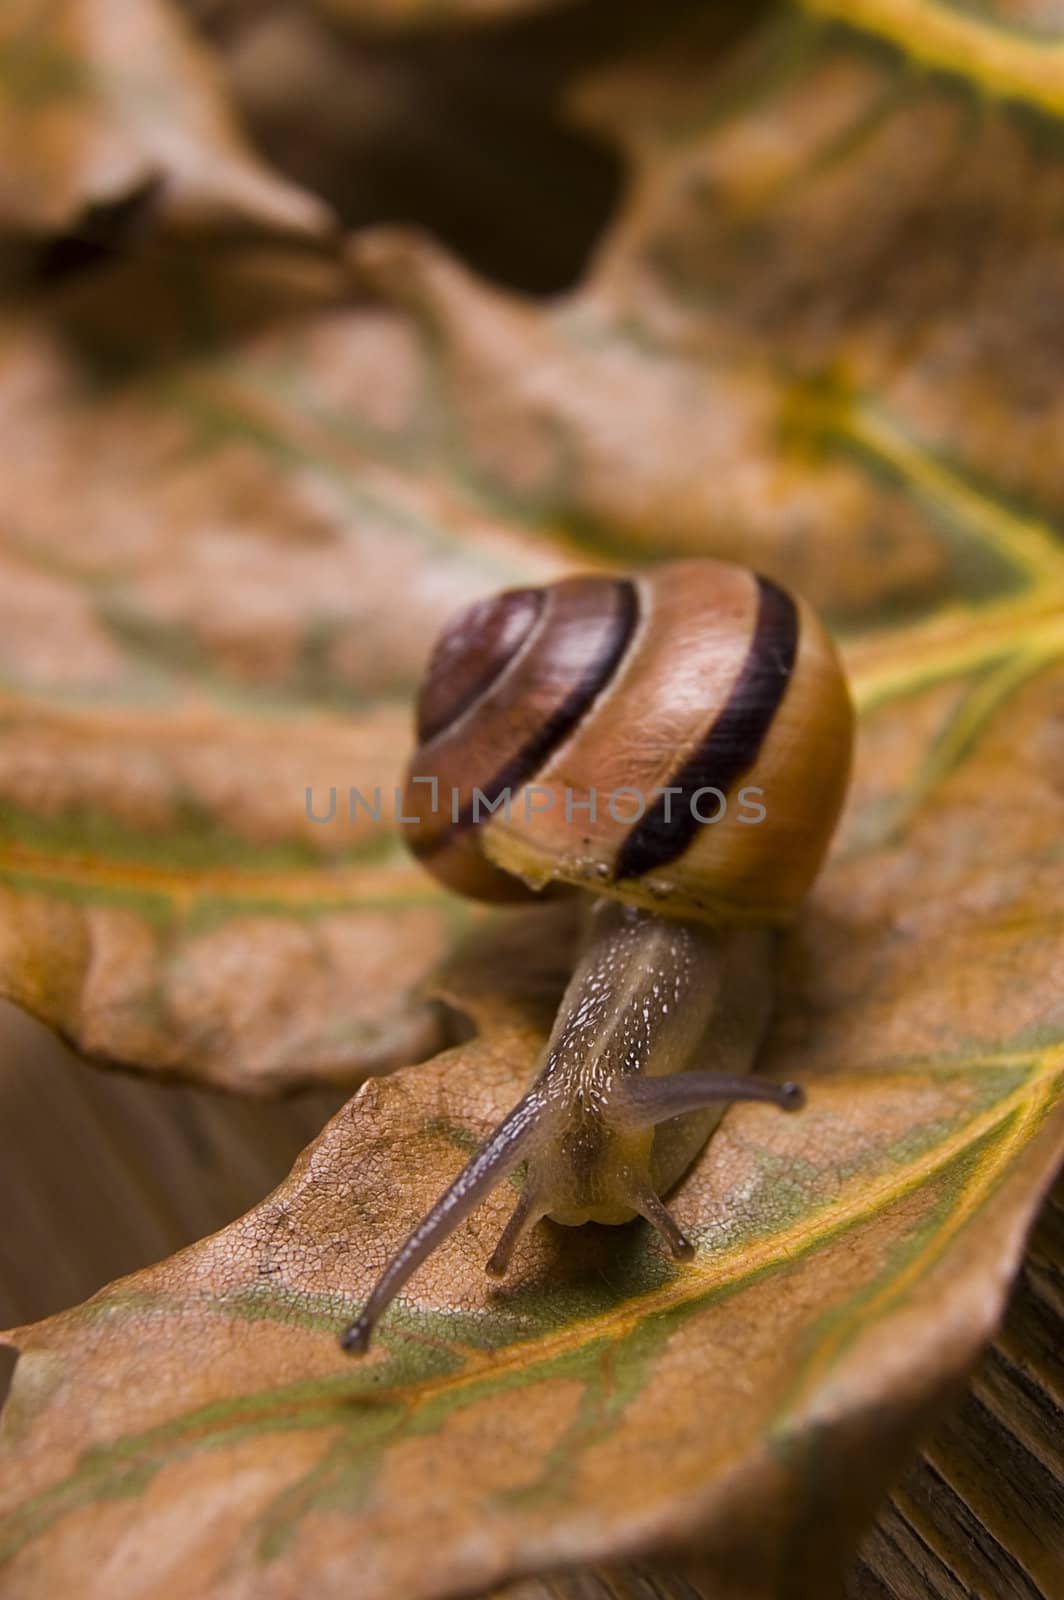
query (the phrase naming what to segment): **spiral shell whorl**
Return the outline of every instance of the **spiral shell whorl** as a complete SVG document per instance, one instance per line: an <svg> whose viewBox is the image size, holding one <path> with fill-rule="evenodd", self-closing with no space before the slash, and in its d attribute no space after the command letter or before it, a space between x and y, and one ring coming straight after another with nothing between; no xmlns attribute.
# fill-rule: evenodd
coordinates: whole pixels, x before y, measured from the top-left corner
<svg viewBox="0 0 1064 1600"><path fill-rule="evenodd" d="M417 738L422 745L429 742L457 720L480 699L511 660L533 626L544 601L543 589L509 590L476 602L451 619L437 640L421 684L416 713Z"/></svg>

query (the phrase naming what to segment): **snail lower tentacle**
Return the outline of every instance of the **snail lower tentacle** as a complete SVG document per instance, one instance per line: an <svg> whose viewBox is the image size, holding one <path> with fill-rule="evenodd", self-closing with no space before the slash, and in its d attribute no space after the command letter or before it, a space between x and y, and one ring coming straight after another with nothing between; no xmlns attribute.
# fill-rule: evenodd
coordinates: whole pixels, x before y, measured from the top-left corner
<svg viewBox="0 0 1064 1600"><path fill-rule="evenodd" d="M540 1101L534 1089L506 1116L442 1196L409 1235L385 1268L359 1317L343 1333L340 1344L351 1352L364 1352L381 1315L424 1259L464 1221L482 1200L520 1162L539 1123Z"/></svg>

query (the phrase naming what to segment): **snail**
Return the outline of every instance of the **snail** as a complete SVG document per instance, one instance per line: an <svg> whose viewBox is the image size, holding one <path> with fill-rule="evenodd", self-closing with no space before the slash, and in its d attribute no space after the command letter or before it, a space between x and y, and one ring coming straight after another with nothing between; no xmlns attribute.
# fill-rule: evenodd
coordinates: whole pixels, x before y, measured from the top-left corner
<svg viewBox="0 0 1064 1600"><path fill-rule="evenodd" d="M775 931L792 920L826 853L847 787L853 742L853 711L842 667L826 629L806 602L745 567L706 558L666 563L636 576L575 575L538 588L513 589L473 604L445 627L432 652L417 704L418 747L407 772L402 814L413 853L441 882L466 895L499 902L526 899L546 888L585 892L585 938L533 1082L391 1259L341 1344L364 1352L379 1318L426 1256L454 1231L493 1187L525 1163L519 1198L486 1270L502 1276L523 1233L544 1215L566 1225L649 1220L678 1260L694 1251L662 1200L702 1149L728 1101L761 1100L792 1111L805 1102L801 1087L749 1075L772 1005Z"/></svg>

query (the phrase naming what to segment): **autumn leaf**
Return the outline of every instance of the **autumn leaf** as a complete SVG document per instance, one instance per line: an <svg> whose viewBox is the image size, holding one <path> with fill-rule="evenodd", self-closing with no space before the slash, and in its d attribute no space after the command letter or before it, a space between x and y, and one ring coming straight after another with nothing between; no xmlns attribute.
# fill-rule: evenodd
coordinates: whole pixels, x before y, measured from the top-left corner
<svg viewBox="0 0 1064 1600"><path fill-rule="evenodd" d="M490 288L425 239L392 230L358 236L339 262L258 252L160 275L137 258L19 303L1 334L9 460L3 665L4 987L96 1055L247 1086L338 1076L428 1055L464 1028L475 1037L360 1090L271 1197L227 1230L12 1339L22 1353L4 1423L0 1544L13 1594L345 1595L456 1596L537 1571L697 1545L722 1596L823 1595L911 1445L996 1323L1030 1218L1062 1152L1060 653L1064 635L1060 430L1057 38L918 0L835 7L810 1L725 50L711 12L578 86L571 112L630 151L630 194L580 287L546 304ZM698 1253L678 1269L645 1229L535 1229L499 1289L482 1272L511 1198L499 1192L410 1283L362 1365L335 1343L392 1250L527 1081L562 982L569 927L564 908L478 914L424 882L388 830L319 828L304 813L304 787L391 785L407 747L408 704L434 628L463 599L580 565L652 561L677 552L737 556L799 587L838 627L862 717L854 789L831 860L781 958L781 994L763 1068L808 1090L801 1117L736 1106L672 1202Z"/></svg>
<svg viewBox="0 0 1064 1600"><path fill-rule="evenodd" d="M503 1289L489 1289L482 1265L509 1207L502 1193L422 1271L367 1362L353 1366L335 1340L390 1250L520 1089L539 1030L486 1015L483 1041L363 1088L299 1162L288 1182L239 1223L14 1339L23 1351L6 1417L0 1541L12 1594L35 1595L73 1584L89 1596L158 1589L181 1595L348 1595L356 1562L361 1597L472 1593L517 1573L699 1542L741 1595L774 1596L786 1571L794 1593L821 1595L947 1379L962 1371L992 1327L1032 1209L1060 1151L1061 1116L1046 1120L1064 1074L1064 1051L1002 1045L1002 1031L969 1019L982 1045L940 1036L936 1054L880 1024L892 981L884 977L834 1030L848 1041L813 1067L808 1011L825 1003L815 990L792 1008L766 1065L776 1073L802 1068L810 1099L802 1118L735 1108L673 1205L700 1248L690 1269L676 1269L648 1229L536 1229ZM868 939L854 961L890 970L903 994L911 967L927 962L926 940L894 933ZM1016 974L983 983L990 1019ZM821 980L825 990L855 979L846 970Z"/></svg>
<svg viewBox="0 0 1064 1600"><path fill-rule="evenodd" d="M227 105L217 65L166 0L6 0L0 15L0 231L38 235L95 225L103 235L137 222L140 210L176 229L216 228L312 237L328 233L332 225L327 208L258 161Z"/></svg>
<svg viewBox="0 0 1064 1600"><path fill-rule="evenodd" d="M4 840L0 847L6 930L1 957L6 993L100 1057L252 1087L345 1073L427 1052L438 1039L434 1018L412 993L475 913L436 888L401 848L389 821L408 742L412 693L429 643L448 613L477 593L560 569L562 562L417 469L418 433L441 426L420 404L431 377L421 342L386 308L352 313L343 269L265 260L162 273L152 258L75 285L0 324L13 515L4 528ZM251 322L236 352L210 335L229 319ZM181 356L181 317L191 321L207 349ZM348 801L350 788L380 799L381 822ZM313 821L328 814L330 787L340 796L331 826Z"/></svg>
<svg viewBox="0 0 1064 1600"><path fill-rule="evenodd" d="M442 1037L422 987L472 915L406 862L390 829L342 818L348 788L389 795L409 743L409 702L431 638L449 611L477 594L579 565L700 552L738 556L798 586L842 627L865 703L942 684L939 716L961 718L949 741L1059 653L1062 558L1055 543L1051 442L1061 422L1040 308L1054 304L1057 262L1049 220L1058 164L1011 115L982 113L960 82L924 79L905 61L787 16L725 59L709 22L580 91L576 109L608 130L622 124L638 164L631 199L582 291L542 308L485 287L424 241L389 232L362 236L345 267L246 254L224 265L137 258L13 308L2 330L8 514L3 530L6 842L0 848L10 927L0 959L3 989L95 1056L250 1086L348 1075L427 1053ZM308 820L305 795L338 787L342 821L327 829ZM931 721L926 770L953 759ZM974 127L983 146L962 168Z"/></svg>

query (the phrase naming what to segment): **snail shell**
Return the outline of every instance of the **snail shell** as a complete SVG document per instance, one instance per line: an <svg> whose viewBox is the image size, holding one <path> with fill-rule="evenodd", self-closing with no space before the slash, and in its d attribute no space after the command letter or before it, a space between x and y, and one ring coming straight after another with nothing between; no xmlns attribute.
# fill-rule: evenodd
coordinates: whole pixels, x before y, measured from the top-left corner
<svg viewBox="0 0 1064 1600"><path fill-rule="evenodd" d="M854 711L833 642L810 607L768 578L731 563L701 559L668 563L637 577L576 576L536 589L516 589L474 604L450 623L433 649L418 706L419 747L409 767L403 814L421 816L407 835L415 854L442 882L467 895L490 900L519 899L552 883L581 888L669 916L710 922L785 923L794 915L826 853L847 785L853 744ZM438 783L436 812L429 809L430 778Z"/></svg>

